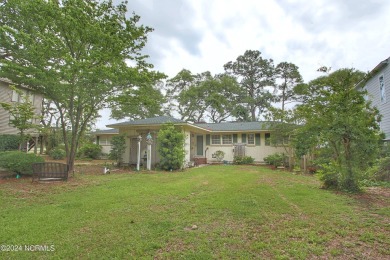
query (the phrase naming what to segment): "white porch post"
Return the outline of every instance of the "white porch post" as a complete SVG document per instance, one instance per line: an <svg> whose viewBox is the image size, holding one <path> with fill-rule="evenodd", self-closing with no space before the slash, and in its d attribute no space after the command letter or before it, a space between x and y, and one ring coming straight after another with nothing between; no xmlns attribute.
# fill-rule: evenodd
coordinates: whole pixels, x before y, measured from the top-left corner
<svg viewBox="0 0 390 260"><path fill-rule="evenodd" d="M152 137L150 133L151 132L149 132L146 138L147 146L147 170L151 170L151 158L152 160L151 155L152 155L151 150L151 146L153 142Z"/></svg>
<svg viewBox="0 0 390 260"><path fill-rule="evenodd" d="M137 139L138 143L138 147L137 160L137 171L141 170L140 169L141 152L141 145L142 137L140 134Z"/></svg>

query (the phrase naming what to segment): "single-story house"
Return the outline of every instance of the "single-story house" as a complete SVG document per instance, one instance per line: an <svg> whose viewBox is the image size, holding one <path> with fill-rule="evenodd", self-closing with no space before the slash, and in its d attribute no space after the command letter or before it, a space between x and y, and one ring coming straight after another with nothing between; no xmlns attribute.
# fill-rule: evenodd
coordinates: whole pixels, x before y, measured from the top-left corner
<svg viewBox="0 0 390 260"><path fill-rule="evenodd" d="M270 142L271 131L267 129L267 124L264 122L234 122L212 123L200 123L194 124L171 117L167 116L156 117L131 121L108 125L106 126L114 129L106 132L94 133L97 139L96 142L102 145L102 138L106 140L116 134L125 134L126 138L126 150L123 156L123 163L131 165L137 163L138 143L137 137L142 136L141 147L141 158L145 157L147 148L146 137L150 132L153 140L152 149L152 165L158 163L160 159L158 152L157 134L162 125L169 122L182 130L185 135L185 164L189 165L195 162L199 164L216 162L215 153L220 150L225 153L223 160L232 162L235 155L242 155L254 157L255 162L259 163L263 162L265 157L276 152L283 152L285 148L272 146Z"/></svg>

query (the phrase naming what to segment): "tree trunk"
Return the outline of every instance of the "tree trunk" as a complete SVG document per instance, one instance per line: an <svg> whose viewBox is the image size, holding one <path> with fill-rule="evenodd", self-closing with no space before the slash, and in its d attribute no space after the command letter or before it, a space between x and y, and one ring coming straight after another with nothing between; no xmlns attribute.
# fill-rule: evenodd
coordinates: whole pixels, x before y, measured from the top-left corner
<svg viewBox="0 0 390 260"><path fill-rule="evenodd" d="M353 166L352 162L352 158L350 140L349 138L344 138L344 144L346 167L346 174L344 182L344 185L347 190L354 191L358 190L358 186L356 178L356 176L354 176Z"/></svg>

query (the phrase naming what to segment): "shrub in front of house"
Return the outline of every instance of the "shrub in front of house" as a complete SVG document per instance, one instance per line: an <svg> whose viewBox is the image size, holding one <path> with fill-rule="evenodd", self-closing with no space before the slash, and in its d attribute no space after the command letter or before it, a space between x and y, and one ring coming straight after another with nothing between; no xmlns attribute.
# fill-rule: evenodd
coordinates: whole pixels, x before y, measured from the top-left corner
<svg viewBox="0 0 390 260"><path fill-rule="evenodd" d="M35 163L44 162L44 158L36 155L36 154L29 153L17 151L12 151L8 152L0 152L0 167L17 174L30 175L32 174L32 164Z"/></svg>
<svg viewBox="0 0 390 260"><path fill-rule="evenodd" d="M5 151L18 150L19 146L20 137L16 135L0 135L0 151Z"/></svg>
<svg viewBox="0 0 390 260"><path fill-rule="evenodd" d="M167 123L169 124L164 124L158 134L158 151L160 155L160 165L161 169L166 170L177 170L182 168L183 166L185 155L184 145L185 137L184 133L180 129L176 129L172 123Z"/></svg>
<svg viewBox="0 0 390 260"><path fill-rule="evenodd" d="M269 155L263 159L264 161L270 165L277 167L283 165L286 159L287 158L285 154L281 153L274 153L270 155Z"/></svg>
<svg viewBox="0 0 390 260"><path fill-rule="evenodd" d="M224 152L220 150L216 151L214 155L217 161L220 162L221 162L225 155L225 152Z"/></svg>
<svg viewBox="0 0 390 260"><path fill-rule="evenodd" d="M126 138L124 134L121 135L112 137L111 143L112 147L109 155L109 159L117 161L117 165L120 165L122 160L122 157L125 151L126 147Z"/></svg>
<svg viewBox="0 0 390 260"><path fill-rule="evenodd" d="M66 155L66 151L65 150L58 147L55 148L51 150L50 149L49 155L52 159L56 160L60 160L64 159Z"/></svg>
<svg viewBox="0 0 390 260"><path fill-rule="evenodd" d="M254 158L250 156L235 156L233 160L233 164L241 165L244 164L252 164L254 162Z"/></svg>
<svg viewBox="0 0 390 260"><path fill-rule="evenodd" d="M77 154L79 158L83 158L98 159L100 158L102 152L102 148L100 145L92 143L86 143L81 147L80 147Z"/></svg>

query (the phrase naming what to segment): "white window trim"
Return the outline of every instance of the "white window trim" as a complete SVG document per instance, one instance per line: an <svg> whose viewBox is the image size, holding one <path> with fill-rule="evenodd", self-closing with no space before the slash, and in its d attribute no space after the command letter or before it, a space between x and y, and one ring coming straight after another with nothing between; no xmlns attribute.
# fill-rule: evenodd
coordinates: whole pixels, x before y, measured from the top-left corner
<svg viewBox="0 0 390 260"><path fill-rule="evenodd" d="M247 134L246 143L249 145L255 145L255 134L253 133L249 133ZM253 135L253 143L249 143L249 135Z"/></svg>
<svg viewBox="0 0 390 260"><path fill-rule="evenodd" d="M221 145L222 144L221 139L221 135L219 134L214 134L212 135L211 136L211 144L214 145ZM214 143L214 140L217 140L212 137L214 136L218 136L219 142L220 143Z"/></svg>
<svg viewBox="0 0 390 260"><path fill-rule="evenodd" d="M221 140L222 138L221 143L223 145L229 145L233 144L233 138L232 134L225 134L221 135ZM226 143L224 143L224 138L223 138L225 135L226 137L229 136L230 138L230 142Z"/></svg>

